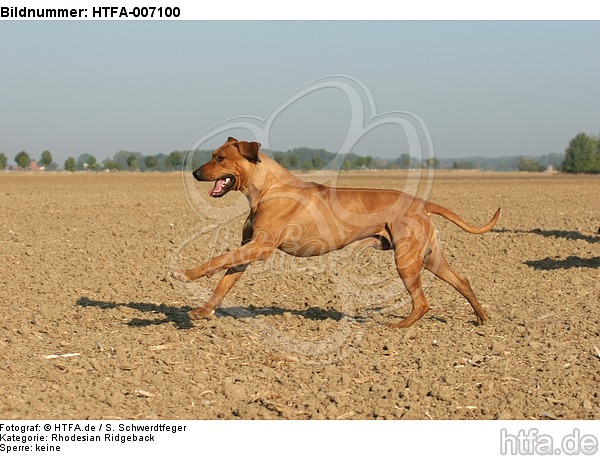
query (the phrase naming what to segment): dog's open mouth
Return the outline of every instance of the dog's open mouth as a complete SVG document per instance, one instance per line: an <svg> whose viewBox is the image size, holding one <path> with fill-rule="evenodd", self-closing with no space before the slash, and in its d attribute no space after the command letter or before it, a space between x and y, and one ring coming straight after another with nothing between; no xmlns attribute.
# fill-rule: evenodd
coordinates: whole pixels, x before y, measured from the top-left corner
<svg viewBox="0 0 600 456"><path fill-rule="evenodd" d="M215 181L214 187L209 191L209 196L216 198L222 197L224 195L234 186L235 182L235 178L229 175L219 179Z"/></svg>

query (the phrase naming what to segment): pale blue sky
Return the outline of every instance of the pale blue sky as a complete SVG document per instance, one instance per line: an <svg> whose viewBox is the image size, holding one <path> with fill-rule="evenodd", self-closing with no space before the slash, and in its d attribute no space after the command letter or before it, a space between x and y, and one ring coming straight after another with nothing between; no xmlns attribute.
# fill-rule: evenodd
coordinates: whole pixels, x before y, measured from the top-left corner
<svg viewBox="0 0 600 456"><path fill-rule="evenodd" d="M438 157L492 156L562 152L574 135L581 131L597 135L600 131L600 22L323 22L200 22L1 22L0 27L0 150L11 160L22 149L36 159L47 148L61 165L67 157L89 152L101 160L122 149L151 154L187 149L196 136L217 123L236 116L265 117L272 108L293 91L315 79L337 73L359 79L372 92L379 114L388 111L410 111L422 118L430 131ZM336 150L341 144L349 119L348 102L340 91L323 91L286 110L273 128L271 146L280 150L304 146ZM391 127L380 129L355 147L358 153L395 157L394 145L402 134Z"/></svg>

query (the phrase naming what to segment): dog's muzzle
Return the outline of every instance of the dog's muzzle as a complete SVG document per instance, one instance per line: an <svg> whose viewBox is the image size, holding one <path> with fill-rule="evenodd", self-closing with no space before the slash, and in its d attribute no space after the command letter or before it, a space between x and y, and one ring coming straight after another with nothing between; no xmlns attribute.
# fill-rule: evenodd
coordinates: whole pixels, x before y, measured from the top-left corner
<svg viewBox="0 0 600 456"><path fill-rule="evenodd" d="M192 174L195 179L199 181L203 181L202 175L200 169L196 169Z"/></svg>

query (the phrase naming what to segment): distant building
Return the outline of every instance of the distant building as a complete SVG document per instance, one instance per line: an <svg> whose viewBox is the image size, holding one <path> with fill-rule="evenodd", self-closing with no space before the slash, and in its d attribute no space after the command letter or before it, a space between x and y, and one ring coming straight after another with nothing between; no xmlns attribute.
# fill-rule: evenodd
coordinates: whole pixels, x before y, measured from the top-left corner
<svg viewBox="0 0 600 456"><path fill-rule="evenodd" d="M41 171L45 169L43 166L39 167L36 160L31 160L30 164L28 168L29 170L34 171Z"/></svg>

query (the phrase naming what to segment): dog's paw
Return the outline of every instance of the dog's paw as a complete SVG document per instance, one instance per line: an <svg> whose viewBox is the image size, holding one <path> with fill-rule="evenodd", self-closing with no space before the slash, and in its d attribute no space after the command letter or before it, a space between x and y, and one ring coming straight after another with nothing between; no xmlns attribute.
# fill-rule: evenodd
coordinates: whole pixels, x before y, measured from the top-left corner
<svg viewBox="0 0 600 456"><path fill-rule="evenodd" d="M386 323L386 326L391 329L399 329L397 328L404 329L409 328L412 324L414 322L407 322L406 320L402 320L402 321L395 323Z"/></svg>
<svg viewBox="0 0 600 456"><path fill-rule="evenodd" d="M186 283L191 283L192 281L186 276L185 271L179 270L175 271L171 271L171 277L176 280Z"/></svg>
<svg viewBox="0 0 600 456"><path fill-rule="evenodd" d="M477 325L480 326L485 326L489 324L490 322L490 317L487 315L481 316L477 315Z"/></svg>
<svg viewBox="0 0 600 456"><path fill-rule="evenodd" d="M188 314L190 319L193 320L207 319L212 317L214 314L214 309L203 307L198 307L198 308L191 310Z"/></svg>

